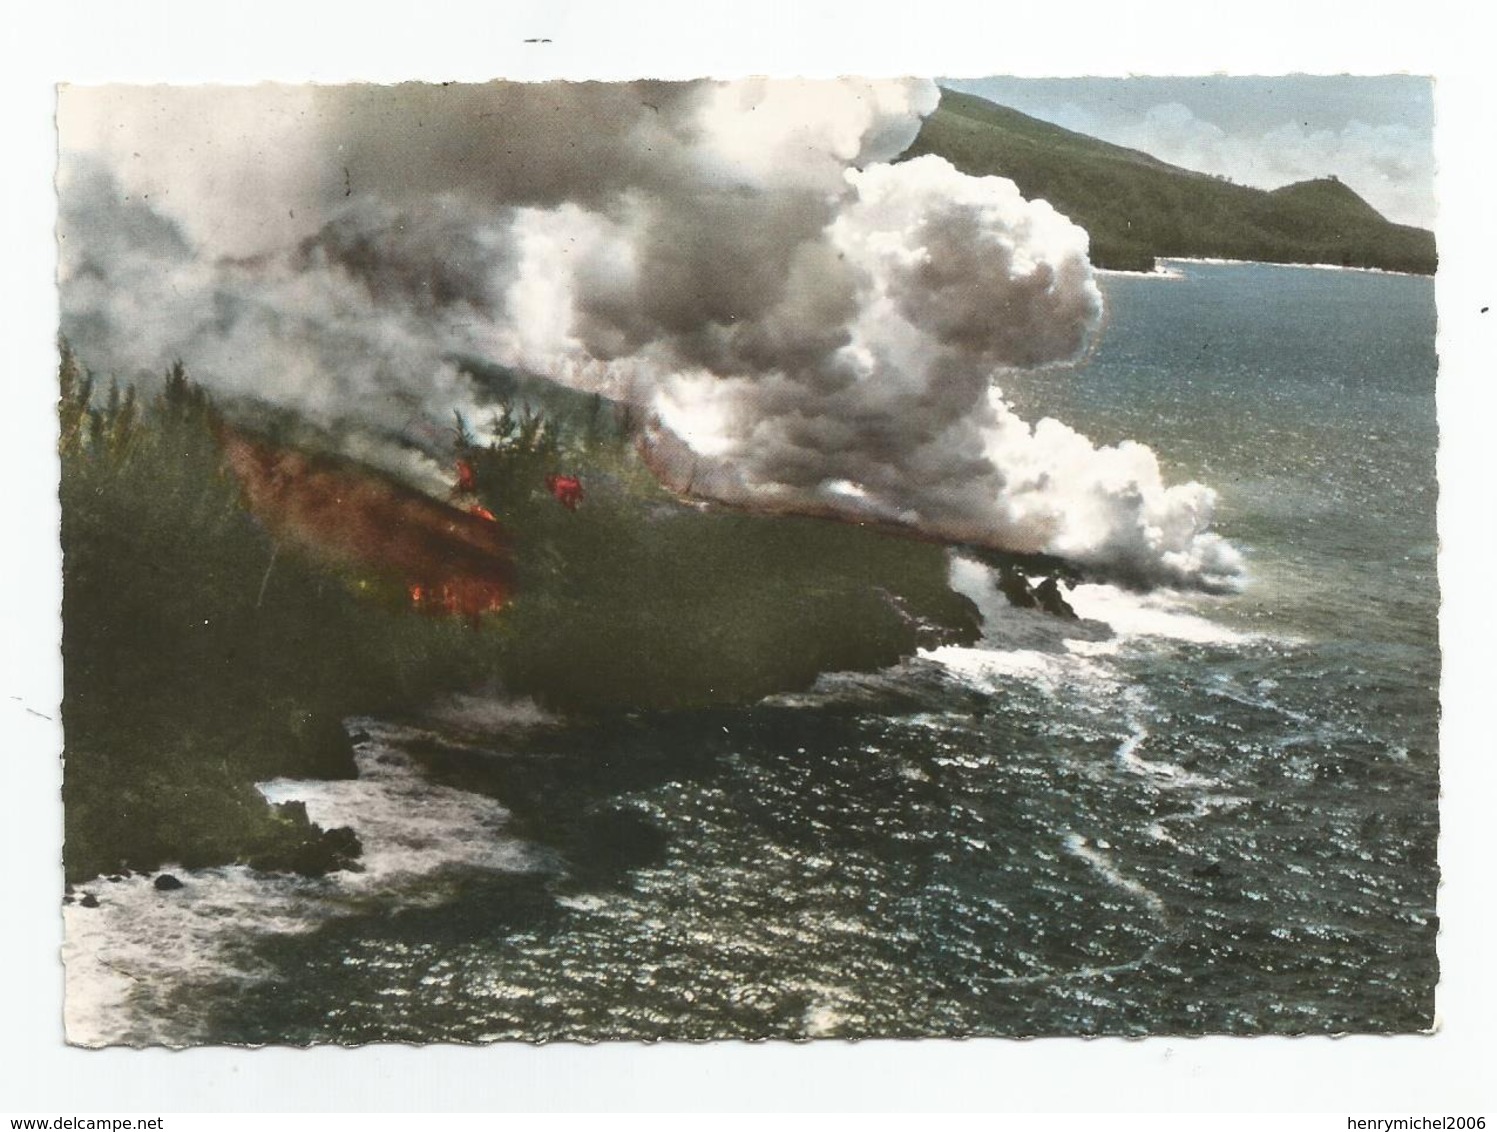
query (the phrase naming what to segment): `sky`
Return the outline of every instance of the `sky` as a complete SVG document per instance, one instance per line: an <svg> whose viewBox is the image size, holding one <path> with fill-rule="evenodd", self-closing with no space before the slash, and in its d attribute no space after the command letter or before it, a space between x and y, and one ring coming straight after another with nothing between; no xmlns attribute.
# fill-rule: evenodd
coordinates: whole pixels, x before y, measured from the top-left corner
<svg viewBox="0 0 1497 1132"><path fill-rule="evenodd" d="M1413 75L1234 77L1216 75L1197 77L943 79L941 84L977 95L1064 127L1151 154L1171 163L1266 189L1333 173L1392 221L1426 227L1434 224L1433 82Z"/></svg>

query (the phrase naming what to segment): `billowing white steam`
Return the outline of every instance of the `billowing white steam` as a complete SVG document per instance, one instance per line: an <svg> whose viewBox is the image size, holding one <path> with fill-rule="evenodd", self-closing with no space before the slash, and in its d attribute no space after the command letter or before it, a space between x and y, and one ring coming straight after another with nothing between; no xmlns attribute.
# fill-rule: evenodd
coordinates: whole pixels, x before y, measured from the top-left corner
<svg viewBox="0 0 1497 1132"><path fill-rule="evenodd" d="M65 89L60 103L63 328L88 363L132 375L183 358L202 381L313 413L392 428L469 405L477 394L451 359L477 355L647 408L646 455L675 488L742 505L878 520L947 540L1061 555L1108 575L1139 583L1228 587L1241 572L1239 556L1208 529L1214 494L1198 484L1165 487L1152 452L1133 443L1099 449L1060 422L1017 419L996 388L1005 371L1072 361L1084 352L1102 311L1083 232L1043 202L1026 202L1008 180L967 177L934 156L893 165L939 97L932 83L837 81L667 84Z"/></svg>

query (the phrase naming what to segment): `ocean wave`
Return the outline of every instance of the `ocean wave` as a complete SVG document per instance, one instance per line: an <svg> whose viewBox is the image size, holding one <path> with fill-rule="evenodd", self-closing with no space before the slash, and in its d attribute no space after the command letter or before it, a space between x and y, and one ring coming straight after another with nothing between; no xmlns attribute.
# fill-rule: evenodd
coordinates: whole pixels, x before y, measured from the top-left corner
<svg viewBox="0 0 1497 1132"><path fill-rule="evenodd" d="M350 825L362 841L361 869L315 878L260 873L242 866L192 870L170 867L163 870L183 880L182 889L163 893L143 874L82 885L82 892L98 899L96 908L76 903L64 907L65 1025L68 1042L80 1046L194 1044L205 1019L195 1018L191 988L227 980L253 980L264 975L249 946L260 937L313 931L331 919L368 910L433 905L451 896L444 877L457 870L532 872L554 867L546 853L508 833L509 811L492 799L428 782L395 744L412 730L361 718L354 721L358 778L344 781L273 780L259 786L272 803L301 802L313 822L326 828Z"/></svg>
<svg viewBox="0 0 1497 1132"><path fill-rule="evenodd" d="M1117 866L1107 852L1110 847L1106 842L1094 841L1075 833L1068 833L1063 840L1063 846L1068 853L1084 862L1111 887L1132 897L1166 928L1170 926L1168 911L1161 897L1141 882L1124 874Z"/></svg>
<svg viewBox="0 0 1497 1132"><path fill-rule="evenodd" d="M455 730L466 733L485 735L524 733L535 730L560 726L564 721L558 716L542 708L529 698L513 698L501 694L475 695L458 693L450 696L430 709L426 714L434 722L442 726L444 732Z"/></svg>
<svg viewBox="0 0 1497 1132"><path fill-rule="evenodd" d="M1416 272L1408 272L1377 268L1323 263L1296 263L1202 257L1171 257L1159 260L1161 264L1184 264L1214 266L1247 266L1329 271L1349 273L1401 276L1424 278L1429 276Z"/></svg>
<svg viewBox="0 0 1497 1132"><path fill-rule="evenodd" d="M1115 753L1115 760L1119 766L1129 772L1146 778L1157 784L1175 787L1208 787L1217 785L1215 780L1194 774L1182 767L1168 762L1145 759L1138 754L1138 749L1150 738L1150 731L1140 723L1134 720L1132 731L1119 745Z"/></svg>
<svg viewBox="0 0 1497 1132"><path fill-rule="evenodd" d="M1236 630L1203 616L1200 611L1216 599L1167 591L1139 593L1108 584L1081 584L1072 590L1067 599L1081 618L1106 624L1119 636L1130 638L1153 637L1194 644L1235 646L1262 638Z"/></svg>
<svg viewBox="0 0 1497 1132"><path fill-rule="evenodd" d="M1186 275L1180 271L1167 266L1167 261L1159 260L1153 269L1147 272L1121 269L1098 268L1093 270L1095 274L1102 277L1121 277L1133 279L1149 279L1167 281L1179 281L1185 279Z"/></svg>

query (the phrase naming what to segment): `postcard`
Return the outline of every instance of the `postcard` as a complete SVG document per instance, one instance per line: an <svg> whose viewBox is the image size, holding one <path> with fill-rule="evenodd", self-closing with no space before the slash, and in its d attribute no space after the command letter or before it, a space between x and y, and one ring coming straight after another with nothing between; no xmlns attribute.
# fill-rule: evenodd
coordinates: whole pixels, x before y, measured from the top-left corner
<svg viewBox="0 0 1497 1132"><path fill-rule="evenodd" d="M63 583L66 1032L74 1045L282 1045L657 1040L1420 1033L1435 1025L1440 688L1432 85L1428 77L882 78L216 86L62 86L58 92L59 402Z"/></svg>

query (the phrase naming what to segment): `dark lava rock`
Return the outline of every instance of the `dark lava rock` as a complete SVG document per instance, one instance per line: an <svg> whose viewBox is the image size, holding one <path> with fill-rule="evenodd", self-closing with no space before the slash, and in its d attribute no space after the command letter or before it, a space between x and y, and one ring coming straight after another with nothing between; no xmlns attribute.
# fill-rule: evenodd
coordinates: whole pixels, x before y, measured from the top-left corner
<svg viewBox="0 0 1497 1132"><path fill-rule="evenodd" d="M155 879L154 886L158 891L170 891L182 889L186 886L177 878L170 874L162 874Z"/></svg>
<svg viewBox="0 0 1497 1132"><path fill-rule="evenodd" d="M95 908L99 907L99 902L97 898L94 894L90 893L84 895L79 903L82 907L91 908Z"/></svg>
<svg viewBox="0 0 1497 1132"><path fill-rule="evenodd" d="M1039 607L1047 613L1070 620L1079 620L1078 615L1062 594L1059 584L1054 577L1048 577L1033 591Z"/></svg>
<svg viewBox="0 0 1497 1132"><path fill-rule="evenodd" d="M629 871L659 865L665 861L669 842L668 836L643 815L629 810L609 810L588 816L581 824L568 848L574 877L596 884L619 880Z"/></svg>
<svg viewBox="0 0 1497 1132"><path fill-rule="evenodd" d="M1010 604L1018 608L1037 608L1039 602L1029 582L1023 573L1010 565L1005 565L999 569L997 587Z"/></svg>
<svg viewBox="0 0 1497 1132"><path fill-rule="evenodd" d="M327 780L345 780L357 777L357 766L354 757L353 741L343 728L341 721L336 715L320 712L306 712L295 715L292 726L297 756L297 766L300 774Z"/></svg>
<svg viewBox="0 0 1497 1132"><path fill-rule="evenodd" d="M70 895L65 895L62 901L64 905L70 905L74 903L74 897Z"/></svg>
<svg viewBox="0 0 1497 1132"><path fill-rule="evenodd" d="M246 862L250 867L262 872L293 873L308 876L322 876L340 870L363 871L358 859L362 852L362 846L355 832L347 826L324 830L307 821L303 802L287 802L275 807L276 811L289 820L291 826L284 837L251 856Z"/></svg>

